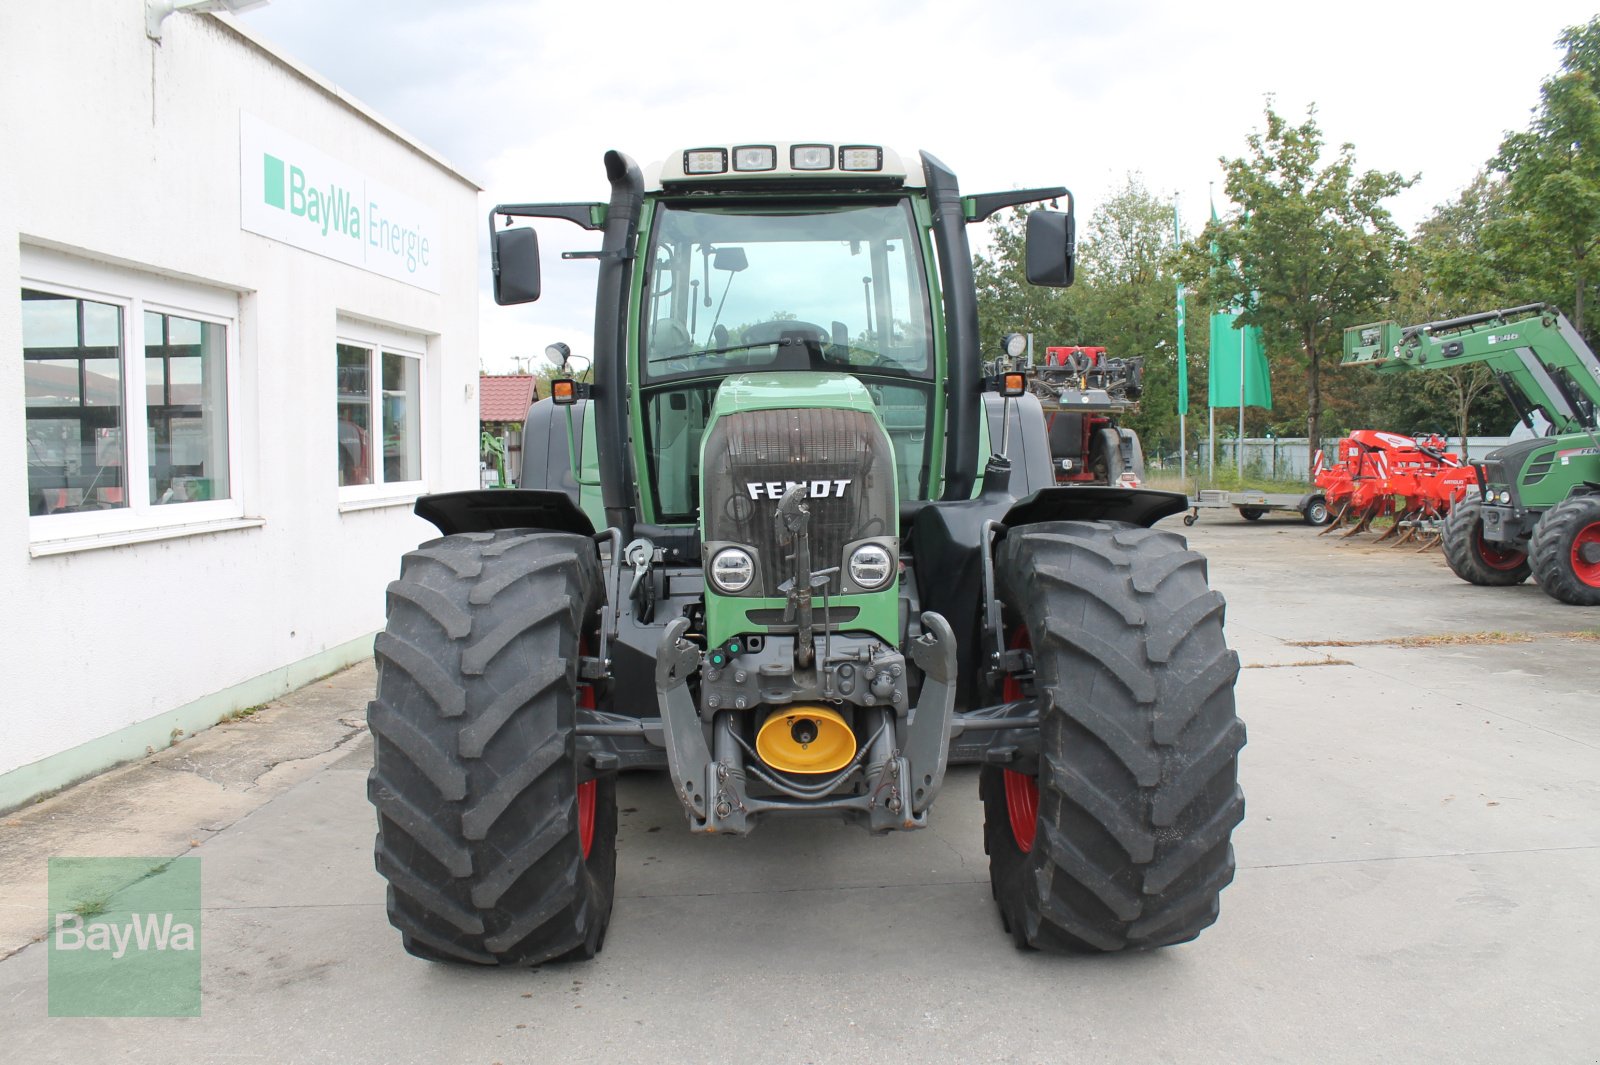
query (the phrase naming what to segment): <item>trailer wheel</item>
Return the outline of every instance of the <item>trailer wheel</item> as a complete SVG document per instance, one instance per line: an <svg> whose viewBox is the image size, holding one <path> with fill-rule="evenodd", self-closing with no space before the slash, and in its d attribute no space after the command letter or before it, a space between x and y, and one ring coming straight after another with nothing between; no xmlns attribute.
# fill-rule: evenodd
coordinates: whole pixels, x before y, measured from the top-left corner
<svg viewBox="0 0 1600 1065"><path fill-rule="evenodd" d="M1157 947L1191 940L1217 918L1219 893L1235 875L1230 834L1245 812L1236 769L1246 730L1236 715L1233 689L1240 662L1223 642L1223 598L1207 588L1205 560L1177 534L1106 522L1051 522L1012 530L998 549L997 574L1013 647L1032 647L1032 678L1010 680L1005 695L1033 694L1041 710L1041 750L1036 774L986 766L980 777L991 882L1004 925L1019 946L1067 952L1099 952Z"/></svg>
<svg viewBox="0 0 1600 1065"><path fill-rule="evenodd" d="M1534 531L1529 556L1533 572L1541 588L1557 600L1571 605L1590 606L1600 605L1600 496L1579 496L1566 499L1545 513Z"/></svg>
<svg viewBox="0 0 1600 1065"><path fill-rule="evenodd" d="M454 535L430 541L404 557L400 578L388 587L388 625L376 641L377 693L367 712L376 756L367 791L377 811L376 867L388 881L388 915L410 953L430 960L484 964L531 965L555 959L592 957L601 948L611 909L615 876L617 816L614 775L596 776L578 758L575 743L576 706L588 689L577 681L581 639L597 613L603 583L593 540L571 534L513 530Z"/></svg>
<svg viewBox="0 0 1600 1065"><path fill-rule="evenodd" d="M1318 495L1308 502L1302 513L1306 523L1315 526L1322 526L1328 524L1331 519L1331 513L1325 498Z"/></svg>
<svg viewBox="0 0 1600 1065"><path fill-rule="evenodd" d="M1259 520L1266 514L1266 510L1260 508L1240 507L1238 512L1244 520L1253 522Z"/></svg>
<svg viewBox="0 0 1600 1065"><path fill-rule="evenodd" d="M1448 565L1457 576L1470 583L1483 586L1506 586L1518 584L1526 580L1531 572L1526 551L1499 548L1482 537L1482 499L1470 499L1453 506L1446 516L1442 531L1442 548Z"/></svg>

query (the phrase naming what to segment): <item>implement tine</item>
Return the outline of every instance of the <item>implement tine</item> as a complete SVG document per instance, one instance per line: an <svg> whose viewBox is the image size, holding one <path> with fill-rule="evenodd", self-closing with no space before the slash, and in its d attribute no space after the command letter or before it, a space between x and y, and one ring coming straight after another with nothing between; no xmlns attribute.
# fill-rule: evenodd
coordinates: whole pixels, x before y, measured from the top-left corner
<svg viewBox="0 0 1600 1065"><path fill-rule="evenodd" d="M1341 535L1341 539L1347 539L1368 529L1379 508L1375 506L1369 506L1361 515L1358 521Z"/></svg>
<svg viewBox="0 0 1600 1065"><path fill-rule="evenodd" d="M1380 543L1398 535L1402 530L1402 522L1410 512L1395 512L1393 524L1379 536L1375 542Z"/></svg>

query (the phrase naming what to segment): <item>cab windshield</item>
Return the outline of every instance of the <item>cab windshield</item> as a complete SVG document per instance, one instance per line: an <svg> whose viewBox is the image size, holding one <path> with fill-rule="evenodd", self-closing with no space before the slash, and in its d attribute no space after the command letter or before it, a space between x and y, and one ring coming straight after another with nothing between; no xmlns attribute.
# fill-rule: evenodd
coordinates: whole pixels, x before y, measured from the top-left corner
<svg viewBox="0 0 1600 1065"><path fill-rule="evenodd" d="M930 319L920 253L909 204L902 201L879 204L776 209L768 207L686 209L663 205L657 212L650 260L643 360L647 378L767 369L833 369L900 376L931 377L933 361Z"/></svg>
<svg viewBox="0 0 1600 1065"><path fill-rule="evenodd" d="M928 290L918 233L909 201L898 199L872 203L701 207L658 204L650 243L639 349L646 470L655 520L666 523L693 522L698 512L700 443L718 385L728 375L756 371L805 370L847 372L859 378L871 396L894 449L900 499L927 498L930 488L936 369Z"/></svg>

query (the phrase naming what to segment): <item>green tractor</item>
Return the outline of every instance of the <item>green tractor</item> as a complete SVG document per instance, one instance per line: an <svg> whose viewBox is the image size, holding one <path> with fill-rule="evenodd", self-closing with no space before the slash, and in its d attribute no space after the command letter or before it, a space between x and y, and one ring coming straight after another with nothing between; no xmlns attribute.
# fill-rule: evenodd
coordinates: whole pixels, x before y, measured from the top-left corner
<svg viewBox="0 0 1600 1065"><path fill-rule="evenodd" d="M1486 586L1518 585L1532 575L1547 594L1570 605L1600 605L1600 366L1600 362L1568 320L1553 306L1533 304L1406 327L1386 321L1346 329L1343 365L1370 365L1381 371L1444 370L1482 365L1495 377L1526 430L1526 437L1494 450L1478 466L1479 495L1451 508L1443 526L1442 544L1448 565L1463 581Z"/></svg>
<svg viewBox="0 0 1600 1065"><path fill-rule="evenodd" d="M594 956L606 935L616 878L617 774L665 770L692 832L744 835L768 818L828 815L879 833L924 828L952 763L976 764L994 894L1004 926L1019 946L1080 953L1148 948L1189 941L1217 918L1219 893L1235 874L1230 834L1244 814L1236 763L1246 735L1233 699L1239 659L1224 643L1222 596L1208 589L1206 559L1154 523L1186 509L1184 496L1122 487L1056 487L1045 420L1011 344L984 365L966 227L1006 207L1065 199L1068 210L1029 213L1026 258L1030 284L1070 285L1075 248L1070 194L1060 187L963 196L952 171L926 152L909 161L880 146L782 142L696 148L674 154L647 178L626 155L607 153L608 202L498 205L490 216L495 299L505 305L539 297L538 235L515 218L560 218L603 235L599 250L565 255L598 261L592 381L560 380L529 413L519 488L430 495L415 505L443 534L405 555L376 647L379 685L368 715L376 746L368 793L378 815L376 866L389 883L388 912L410 953L439 961L518 965Z"/></svg>

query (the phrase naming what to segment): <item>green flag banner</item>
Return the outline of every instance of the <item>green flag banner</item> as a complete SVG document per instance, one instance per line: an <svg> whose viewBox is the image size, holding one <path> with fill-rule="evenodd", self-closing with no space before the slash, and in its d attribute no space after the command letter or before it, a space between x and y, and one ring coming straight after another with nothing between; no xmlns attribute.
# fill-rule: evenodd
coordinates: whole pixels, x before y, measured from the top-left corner
<svg viewBox="0 0 1600 1065"><path fill-rule="evenodd" d="M1210 317L1209 402L1210 407L1239 407L1241 403L1241 368L1243 372L1243 405L1271 409L1272 402L1269 370L1260 331L1257 327L1237 328L1237 313L1219 312Z"/></svg>
<svg viewBox="0 0 1600 1065"><path fill-rule="evenodd" d="M1186 306L1184 285L1180 281L1176 287L1176 315L1177 411L1181 414L1186 414L1189 404L1187 372L1186 331ZM1176 196L1174 202L1174 248L1179 247L1181 243Z"/></svg>

